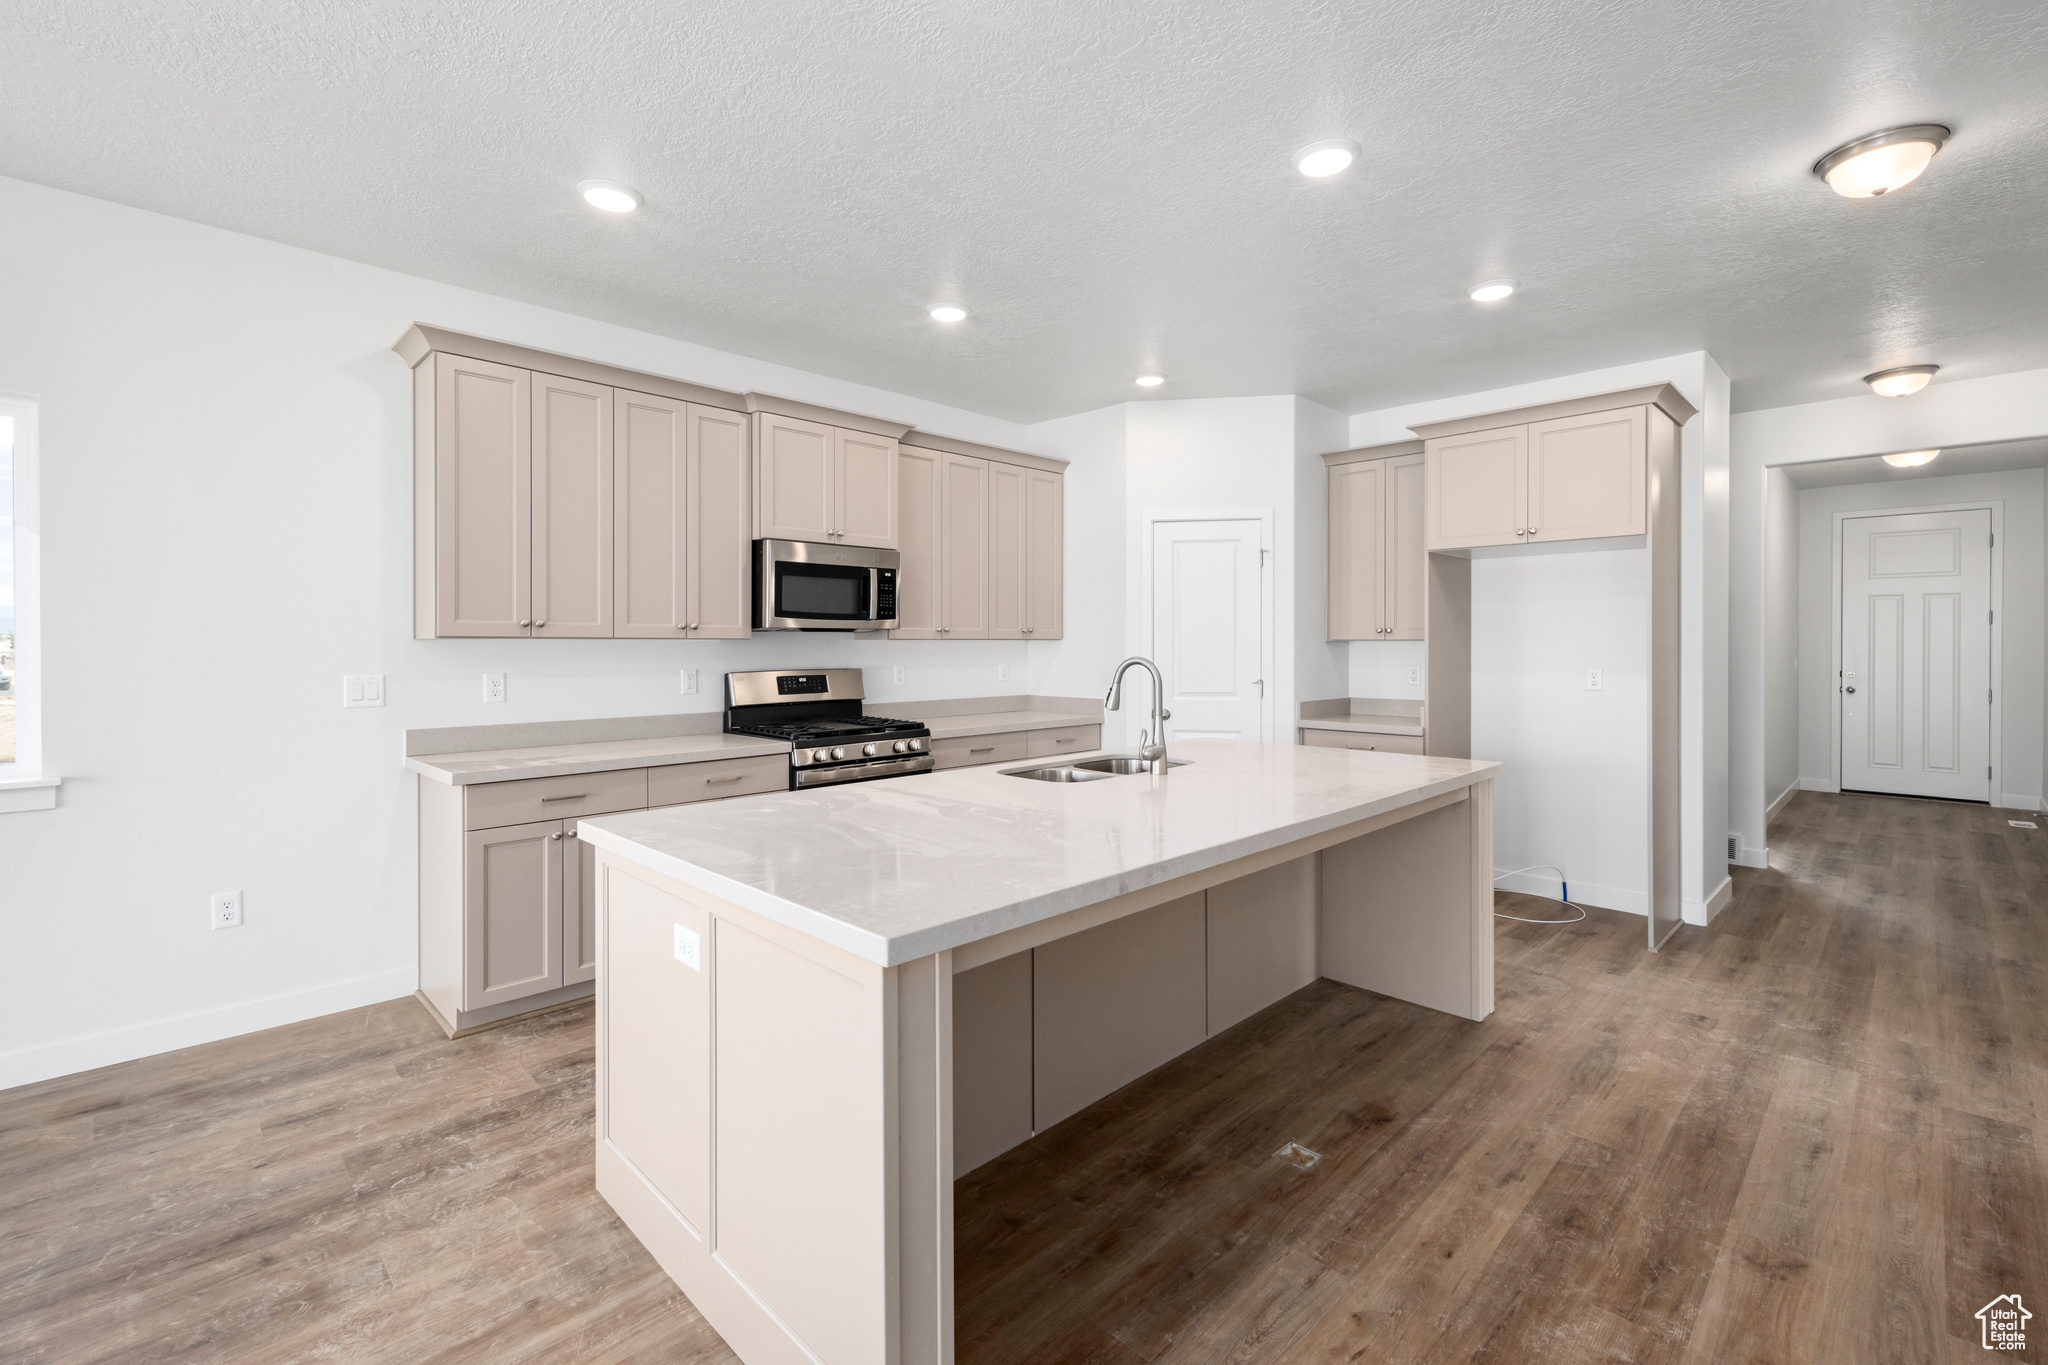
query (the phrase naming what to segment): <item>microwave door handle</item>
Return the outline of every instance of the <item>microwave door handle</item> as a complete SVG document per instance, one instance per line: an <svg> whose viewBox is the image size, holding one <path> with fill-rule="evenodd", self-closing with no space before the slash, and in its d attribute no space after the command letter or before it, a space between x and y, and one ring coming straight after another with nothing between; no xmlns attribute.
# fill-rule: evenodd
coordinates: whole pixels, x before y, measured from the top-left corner
<svg viewBox="0 0 2048 1365"><path fill-rule="evenodd" d="M868 569L869 583L869 594L865 617L870 622L882 619L879 614L879 599L880 567L870 565Z"/></svg>

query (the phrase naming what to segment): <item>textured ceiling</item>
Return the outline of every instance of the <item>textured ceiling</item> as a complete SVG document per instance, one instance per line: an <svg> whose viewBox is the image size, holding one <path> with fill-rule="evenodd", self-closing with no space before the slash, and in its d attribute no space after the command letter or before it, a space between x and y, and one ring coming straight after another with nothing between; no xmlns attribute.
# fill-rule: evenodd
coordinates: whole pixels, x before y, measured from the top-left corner
<svg viewBox="0 0 2048 1365"><path fill-rule="evenodd" d="M2048 6L2037 1L1403 0L1393 3L938 0L702 0L68 0L0 9L0 173L1024 421L1136 398L1130 376L1155 366L1170 377L1161 398L1296 392L1351 412L1705 347L1730 372L1740 410L1847 395L1872 368L1934 360L1951 379L2048 365ZM1957 137L1918 183L1885 200L1842 201L1807 173L1816 156L1854 135L1922 119L1952 123ZM1366 144L1358 166L1325 183L1292 172L1292 149L1334 135ZM628 181L647 196L641 213L615 220L583 207L572 185L593 175ZM1463 298L1472 283L1505 274L1524 286L1509 303L1483 308ZM942 329L924 311L955 299L974 311L968 323Z"/></svg>

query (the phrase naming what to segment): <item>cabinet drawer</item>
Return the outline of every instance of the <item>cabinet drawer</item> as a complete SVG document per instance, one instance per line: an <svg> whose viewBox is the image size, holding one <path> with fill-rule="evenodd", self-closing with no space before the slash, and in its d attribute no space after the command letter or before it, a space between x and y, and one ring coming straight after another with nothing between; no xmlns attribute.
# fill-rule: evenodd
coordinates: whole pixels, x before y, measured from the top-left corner
<svg viewBox="0 0 2048 1365"><path fill-rule="evenodd" d="M1036 758L1086 752L1100 748L1100 726L1077 726L1065 728L1025 732L1027 757Z"/></svg>
<svg viewBox="0 0 2048 1365"><path fill-rule="evenodd" d="M1416 736L1379 734L1347 731L1303 729L1304 744L1313 747L1333 747L1419 755L1425 753L1424 738Z"/></svg>
<svg viewBox="0 0 2048 1365"><path fill-rule="evenodd" d="M466 828L474 830L552 819L565 819L646 808L647 802L647 769L636 769L470 785L466 790Z"/></svg>
<svg viewBox="0 0 2048 1365"><path fill-rule="evenodd" d="M648 807L655 808L735 796L788 789L790 765L787 755L777 754L757 757L659 766L647 770Z"/></svg>
<svg viewBox="0 0 2048 1365"><path fill-rule="evenodd" d="M930 746L937 771L955 767L1018 761L1030 757L1027 742L1027 732L1008 732L987 735L934 739Z"/></svg>

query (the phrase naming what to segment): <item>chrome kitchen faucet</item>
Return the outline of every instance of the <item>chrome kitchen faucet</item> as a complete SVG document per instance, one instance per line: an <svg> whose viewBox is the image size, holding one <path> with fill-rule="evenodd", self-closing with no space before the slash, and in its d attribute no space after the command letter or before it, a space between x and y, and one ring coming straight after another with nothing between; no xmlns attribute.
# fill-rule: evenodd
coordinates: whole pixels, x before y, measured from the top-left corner
<svg viewBox="0 0 2048 1365"><path fill-rule="evenodd" d="M1153 689L1152 724L1150 729L1141 731L1139 756L1149 764L1149 771L1154 775L1165 775L1169 768L1164 734L1164 724L1172 715L1164 706L1163 679L1157 666L1146 657L1132 655L1117 666L1104 703L1106 711L1120 710L1122 680L1125 674L1133 665L1141 665L1150 673Z"/></svg>

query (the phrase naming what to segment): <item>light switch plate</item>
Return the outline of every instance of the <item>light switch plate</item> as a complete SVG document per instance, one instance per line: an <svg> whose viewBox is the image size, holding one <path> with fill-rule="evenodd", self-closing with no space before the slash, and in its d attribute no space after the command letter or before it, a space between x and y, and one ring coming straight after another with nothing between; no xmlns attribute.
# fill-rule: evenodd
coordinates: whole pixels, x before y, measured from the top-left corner
<svg viewBox="0 0 2048 1365"><path fill-rule="evenodd" d="M210 926L215 930L241 926L243 922L242 891L215 893L209 897L209 914Z"/></svg>
<svg viewBox="0 0 2048 1365"><path fill-rule="evenodd" d="M674 954L677 960L693 970L701 970L700 953L700 937L698 933L677 923L674 927Z"/></svg>
<svg viewBox="0 0 2048 1365"><path fill-rule="evenodd" d="M681 669L681 695L697 695L699 690L699 672L696 668Z"/></svg>
<svg viewBox="0 0 2048 1365"><path fill-rule="evenodd" d="M343 680L343 704L345 708L383 707L384 703L384 675L346 675Z"/></svg>
<svg viewBox="0 0 2048 1365"><path fill-rule="evenodd" d="M1598 669L1589 669L1586 678L1586 689L1596 691L1603 690L1602 670Z"/></svg>
<svg viewBox="0 0 2048 1365"><path fill-rule="evenodd" d="M502 673L488 673L483 676L483 700L487 703L502 703L506 701L506 675Z"/></svg>

